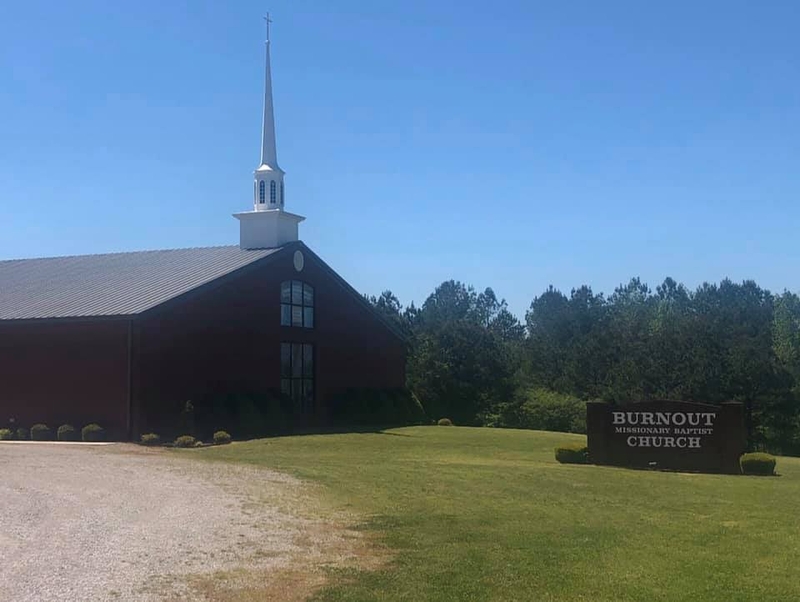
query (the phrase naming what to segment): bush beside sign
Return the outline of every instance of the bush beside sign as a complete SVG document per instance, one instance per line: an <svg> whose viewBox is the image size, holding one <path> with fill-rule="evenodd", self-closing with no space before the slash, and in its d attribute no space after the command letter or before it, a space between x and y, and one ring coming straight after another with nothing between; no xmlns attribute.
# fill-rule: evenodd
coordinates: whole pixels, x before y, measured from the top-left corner
<svg viewBox="0 0 800 602"><path fill-rule="evenodd" d="M742 403L733 402L716 405L671 401L651 401L620 405L590 401L587 406L587 437L590 463L601 464L709 472L740 473L739 458L745 450L746 436Z"/></svg>

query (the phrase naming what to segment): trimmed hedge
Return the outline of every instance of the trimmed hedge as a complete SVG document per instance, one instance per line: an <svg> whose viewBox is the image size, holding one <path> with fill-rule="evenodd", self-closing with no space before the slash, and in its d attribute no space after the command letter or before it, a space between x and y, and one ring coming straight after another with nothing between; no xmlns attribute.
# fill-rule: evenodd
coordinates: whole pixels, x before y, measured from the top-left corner
<svg viewBox="0 0 800 602"><path fill-rule="evenodd" d="M437 425L440 426L453 426L453 422L448 418L442 418L438 420Z"/></svg>
<svg viewBox="0 0 800 602"><path fill-rule="evenodd" d="M32 426L30 430L30 436L31 440L38 441L44 441L51 440L51 433L50 429L47 425L39 423Z"/></svg>
<svg viewBox="0 0 800 602"><path fill-rule="evenodd" d="M64 424L58 428L57 433L57 441L78 441L78 434L74 426L68 424Z"/></svg>
<svg viewBox="0 0 800 602"><path fill-rule="evenodd" d="M83 427L81 434L82 440L85 442L100 442L105 441L106 437L105 430L100 425L93 423Z"/></svg>
<svg viewBox="0 0 800 602"><path fill-rule="evenodd" d="M182 435L175 439L174 444L173 442L174 447L186 448L190 447L194 447L197 441L194 436L188 435Z"/></svg>
<svg viewBox="0 0 800 602"><path fill-rule="evenodd" d="M0 429L0 441L4 441L13 440L14 436L13 432L9 429Z"/></svg>
<svg viewBox="0 0 800 602"><path fill-rule="evenodd" d="M745 453L740 458L740 466L743 474L750 475L771 476L775 474L776 458L768 453L755 452L757 453Z"/></svg>
<svg viewBox="0 0 800 602"><path fill-rule="evenodd" d="M223 445L231 443L231 435L225 431L220 431L214 432L213 437L213 443L216 445Z"/></svg>
<svg viewBox="0 0 800 602"><path fill-rule="evenodd" d="M588 464L588 448L585 444L579 443L563 444L555 448L555 459L560 463L583 464Z"/></svg>
<svg viewBox="0 0 800 602"><path fill-rule="evenodd" d="M30 432L28 428L21 427L16 430L16 439L21 441L30 440Z"/></svg>
<svg viewBox="0 0 800 602"><path fill-rule="evenodd" d="M141 435L140 439L140 443L145 446L157 446L161 444L161 439L159 435L154 433L147 433Z"/></svg>

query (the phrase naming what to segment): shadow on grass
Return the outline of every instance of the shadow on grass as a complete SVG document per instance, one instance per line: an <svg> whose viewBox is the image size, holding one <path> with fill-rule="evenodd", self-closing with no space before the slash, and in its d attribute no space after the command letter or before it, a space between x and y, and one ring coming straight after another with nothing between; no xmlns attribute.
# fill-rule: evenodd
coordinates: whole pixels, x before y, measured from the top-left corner
<svg viewBox="0 0 800 602"><path fill-rule="evenodd" d="M781 473L775 472L771 474L746 473L742 472L733 472L681 468L672 468L666 467L634 465L616 464L599 464L590 462L584 463L573 463L567 462L563 464L610 468L642 472L672 473L676 474L699 475L709 475L739 477L748 477L769 478L782 476Z"/></svg>
<svg viewBox="0 0 800 602"><path fill-rule="evenodd" d="M235 439L238 441L249 441L267 438L277 438L303 436L338 435L347 434L373 434L400 437L413 437L409 434L392 432L387 431L391 429L403 428L409 426L431 426L429 425L398 425L373 425L369 426L361 425L356 426L348 425L316 427L296 428L289 431L244 437Z"/></svg>

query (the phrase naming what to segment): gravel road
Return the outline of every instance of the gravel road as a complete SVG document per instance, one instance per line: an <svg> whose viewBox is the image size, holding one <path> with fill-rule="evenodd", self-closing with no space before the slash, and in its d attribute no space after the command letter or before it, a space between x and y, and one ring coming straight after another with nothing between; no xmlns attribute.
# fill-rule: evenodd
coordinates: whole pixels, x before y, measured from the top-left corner
<svg viewBox="0 0 800 602"><path fill-rule="evenodd" d="M191 583L208 576L257 574L260 581L284 571L312 570L347 555L352 533L291 510L302 506L309 494L304 485L291 477L267 470L194 460L161 450L148 450L131 445L92 447L32 443L28 444L0 444L0 601L156 600L215 599L193 588Z"/></svg>

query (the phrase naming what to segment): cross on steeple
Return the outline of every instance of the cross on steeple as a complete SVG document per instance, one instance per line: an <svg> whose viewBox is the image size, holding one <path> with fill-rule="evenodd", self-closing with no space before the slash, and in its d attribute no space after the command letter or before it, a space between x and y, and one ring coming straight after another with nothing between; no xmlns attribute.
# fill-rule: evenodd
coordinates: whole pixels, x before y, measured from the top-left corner
<svg viewBox="0 0 800 602"><path fill-rule="evenodd" d="M268 12L264 18L264 19L266 23L266 42L269 43L270 41L270 25L272 21Z"/></svg>

